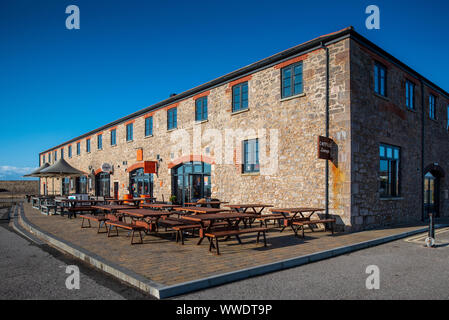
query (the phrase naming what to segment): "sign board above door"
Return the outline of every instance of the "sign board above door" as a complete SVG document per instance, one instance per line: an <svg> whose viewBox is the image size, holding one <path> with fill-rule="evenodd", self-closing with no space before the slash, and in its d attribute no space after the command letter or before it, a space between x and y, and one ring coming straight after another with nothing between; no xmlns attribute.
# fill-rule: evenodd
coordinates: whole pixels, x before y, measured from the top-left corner
<svg viewBox="0 0 449 320"><path fill-rule="evenodd" d="M113 172L112 171L112 167L111 164L107 163L103 163L101 167L102 172L109 173Z"/></svg>

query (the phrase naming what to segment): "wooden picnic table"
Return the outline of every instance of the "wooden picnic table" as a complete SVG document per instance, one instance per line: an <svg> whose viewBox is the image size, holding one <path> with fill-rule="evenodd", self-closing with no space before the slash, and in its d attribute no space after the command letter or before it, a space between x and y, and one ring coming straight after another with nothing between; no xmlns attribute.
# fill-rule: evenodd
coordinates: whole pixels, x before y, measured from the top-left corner
<svg viewBox="0 0 449 320"><path fill-rule="evenodd" d="M236 211L237 212L247 213L247 210L251 208L253 212L249 212L249 214L261 215L262 211L266 208L270 207L274 207L272 205L264 204L237 204L233 205L224 205ZM256 209L260 208L259 209L259 210Z"/></svg>
<svg viewBox="0 0 449 320"><path fill-rule="evenodd" d="M217 208L201 207L192 206L190 207L178 207L174 208L174 210L179 212L180 215L183 211L185 213L202 214L208 214L224 212L229 212L229 210L226 210Z"/></svg>
<svg viewBox="0 0 449 320"><path fill-rule="evenodd" d="M253 215L252 219L249 219L249 225L251 226L254 221L257 217L261 216L263 210L268 207L273 207L272 205L264 204L236 204L234 205L225 205L225 206L230 208L233 210L238 213L246 213L251 214ZM252 209L252 213L251 211L247 212L249 210L247 209ZM245 225L246 228L246 221L244 221Z"/></svg>
<svg viewBox="0 0 449 320"><path fill-rule="evenodd" d="M103 203L106 201L104 200L89 200L71 199L57 199L54 201L58 202L62 202L69 203L71 207L74 207L78 205L86 205L90 204L90 205L99 203Z"/></svg>
<svg viewBox="0 0 449 320"><path fill-rule="evenodd" d="M293 228L292 221L310 221L310 219L315 213L325 211L325 209L319 208L306 208L302 207L300 208L271 208L270 211L276 214L281 214L284 218L284 223L281 232L287 227L290 226L296 235L296 230ZM312 232L314 231L310 225L308 225Z"/></svg>
<svg viewBox="0 0 449 320"><path fill-rule="evenodd" d="M207 201L205 202L186 202L185 205L190 206L210 207L213 205L217 205L219 206L222 204L226 204L230 202L220 201Z"/></svg>
<svg viewBox="0 0 449 320"><path fill-rule="evenodd" d="M166 211L143 209L123 209L116 212L119 214L124 214L131 217L132 220L134 221L138 220L147 222L144 224L142 224L146 230L151 231L153 230L153 225L156 226L157 231L157 223L159 220L161 218L169 216L174 213Z"/></svg>
<svg viewBox="0 0 449 320"><path fill-rule="evenodd" d="M235 228L233 229L238 229L238 225L242 219L249 219L253 217L253 215L244 213L220 212L216 213L204 214L195 215L191 215L183 216L182 219L197 222L201 225L200 232L199 231L200 238L197 244L199 246L205 237L206 232L212 229L217 221L226 221L230 227ZM211 209L209 208L201 208L204 209Z"/></svg>
<svg viewBox="0 0 449 320"><path fill-rule="evenodd" d="M136 206L137 206L141 203L140 202L144 201L148 199L153 199L151 198L134 198L130 199L118 199L106 200L110 203L117 203L117 205L124 205L122 204L127 203L131 202Z"/></svg>
<svg viewBox="0 0 449 320"><path fill-rule="evenodd" d="M178 207L182 207L181 205L171 204L165 204L155 203L152 203L148 204L143 204L139 205L143 208L147 208L160 209L172 210L174 208Z"/></svg>
<svg viewBox="0 0 449 320"><path fill-rule="evenodd" d="M108 211L111 213L115 213L119 210L136 209L138 209L138 206L128 205L96 205L92 206L92 208L100 210Z"/></svg>

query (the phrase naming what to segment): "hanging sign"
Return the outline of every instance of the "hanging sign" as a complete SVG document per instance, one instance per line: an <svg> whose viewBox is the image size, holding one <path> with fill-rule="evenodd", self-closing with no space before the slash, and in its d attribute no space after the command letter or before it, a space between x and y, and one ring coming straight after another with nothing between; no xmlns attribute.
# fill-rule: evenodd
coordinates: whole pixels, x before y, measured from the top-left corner
<svg viewBox="0 0 449 320"><path fill-rule="evenodd" d="M157 161L144 161L144 173L157 173Z"/></svg>
<svg viewBox="0 0 449 320"><path fill-rule="evenodd" d="M331 149L332 151L332 146L334 142L332 139L326 137L320 136L318 138L318 159L331 160L332 160Z"/></svg>
<svg viewBox="0 0 449 320"><path fill-rule="evenodd" d="M109 173L113 172L112 171L112 166L108 163L103 163L101 167L102 172Z"/></svg>

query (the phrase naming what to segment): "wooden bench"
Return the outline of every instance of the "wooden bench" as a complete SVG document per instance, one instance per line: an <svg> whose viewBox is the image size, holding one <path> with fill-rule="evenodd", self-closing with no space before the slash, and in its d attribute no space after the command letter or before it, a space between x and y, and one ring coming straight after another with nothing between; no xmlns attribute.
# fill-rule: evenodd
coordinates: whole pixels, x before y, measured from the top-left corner
<svg viewBox="0 0 449 320"><path fill-rule="evenodd" d="M194 230L202 228L201 227L201 225L197 224L187 224L183 225L173 226L172 229L176 231L176 240L177 244L180 240L181 242L181 244L184 245L184 231L187 230L192 230L192 234L194 234Z"/></svg>
<svg viewBox="0 0 449 320"><path fill-rule="evenodd" d="M161 219L157 223L161 226L165 227L165 230L166 232L168 227L172 228L176 226L186 225L187 224L191 224L185 220L184 220L177 218L167 217L169 218Z"/></svg>
<svg viewBox="0 0 449 320"><path fill-rule="evenodd" d="M304 238L304 234L305 226L315 225L320 224L324 224L325 230L326 232L327 230L327 225L330 224L330 228L333 236L334 232L334 225L336 221L336 219L331 218L329 219L308 220L304 221L294 221L292 222L294 233L295 231L295 236L298 236L298 230L301 229L302 231L302 238Z"/></svg>
<svg viewBox="0 0 449 320"><path fill-rule="evenodd" d="M100 215L96 216L91 214L83 214L79 217L83 219L82 220L81 228L89 228L92 226L91 225L90 221L94 221L98 222L98 226L97 233L107 233L108 231L105 222L109 220L105 215ZM100 232L102 223L105 227L105 231L104 232ZM87 225L89 226L85 226L84 223L85 220L87 220L89 224Z"/></svg>
<svg viewBox="0 0 449 320"><path fill-rule="evenodd" d="M267 228L257 228L237 229L233 229L227 230L225 228L221 229L207 231L205 235L208 239L210 243L209 250L210 252L214 246L213 239L215 239L216 254L218 255L220 254L219 249L218 239L225 237L235 236L240 244L242 244L239 235L244 234L253 233L257 233L257 239L256 243L259 243L260 234L263 233L264 242L264 246L267 246L266 238L266 234Z"/></svg>
<svg viewBox="0 0 449 320"><path fill-rule="evenodd" d="M270 220L277 221L278 221L279 227L281 227L281 220L285 219L283 215L279 214L264 214L266 215L262 215L255 219L255 220L260 222L260 227L261 227L265 226L267 229L267 221L272 221Z"/></svg>
<svg viewBox="0 0 449 320"><path fill-rule="evenodd" d="M78 206L76 207L71 207L67 208L68 214L68 218L71 219L72 215L76 218L76 213L79 212L92 212L96 210L90 206Z"/></svg>
<svg viewBox="0 0 449 320"><path fill-rule="evenodd" d="M112 237L111 236L110 232L113 226L116 230L116 235L114 236L118 236L118 228L120 228L131 231L132 232L131 241L131 245L136 244L143 244L143 240L141 232L145 230L145 227L137 224L129 224L124 222L116 221L106 221L104 224L109 225L108 232L108 237ZM134 235L136 231L139 232L140 240L140 242L134 242Z"/></svg>
<svg viewBox="0 0 449 320"><path fill-rule="evenodd" d="M56 213L56 205L54 204L45 204L41 205L41 211L45 213L46 215L50 215L51 214L51 210L55 211L54 212L55 215Z"/></svg>

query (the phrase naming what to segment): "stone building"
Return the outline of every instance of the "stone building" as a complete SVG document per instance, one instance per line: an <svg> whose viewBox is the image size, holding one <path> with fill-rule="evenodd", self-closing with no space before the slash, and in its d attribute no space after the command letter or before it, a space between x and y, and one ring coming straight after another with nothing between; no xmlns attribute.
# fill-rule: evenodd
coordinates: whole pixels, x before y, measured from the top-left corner
<svg viewBox="0 0 449 320"><path fill-rule="evenodd" d="M341 229L359 230L377 226L423 219L429 211L441 216L448 215L448 183L444 173L449 170L445 157L449 149L448 115L449 109L449 94L359 34L352 27L312 40L257 62L115 121L40 153L40 163L53 162L62 157L74 167L87 173L85 177L50 180L41 179L40 192L81 193L115 196L148 194L166 202L172 194L181 202L206 197L218 198L233 203L266 203L281 207L322 207L335 216ZM331 160L318 159L318 136L330 137L333 141Z"/></svg>

